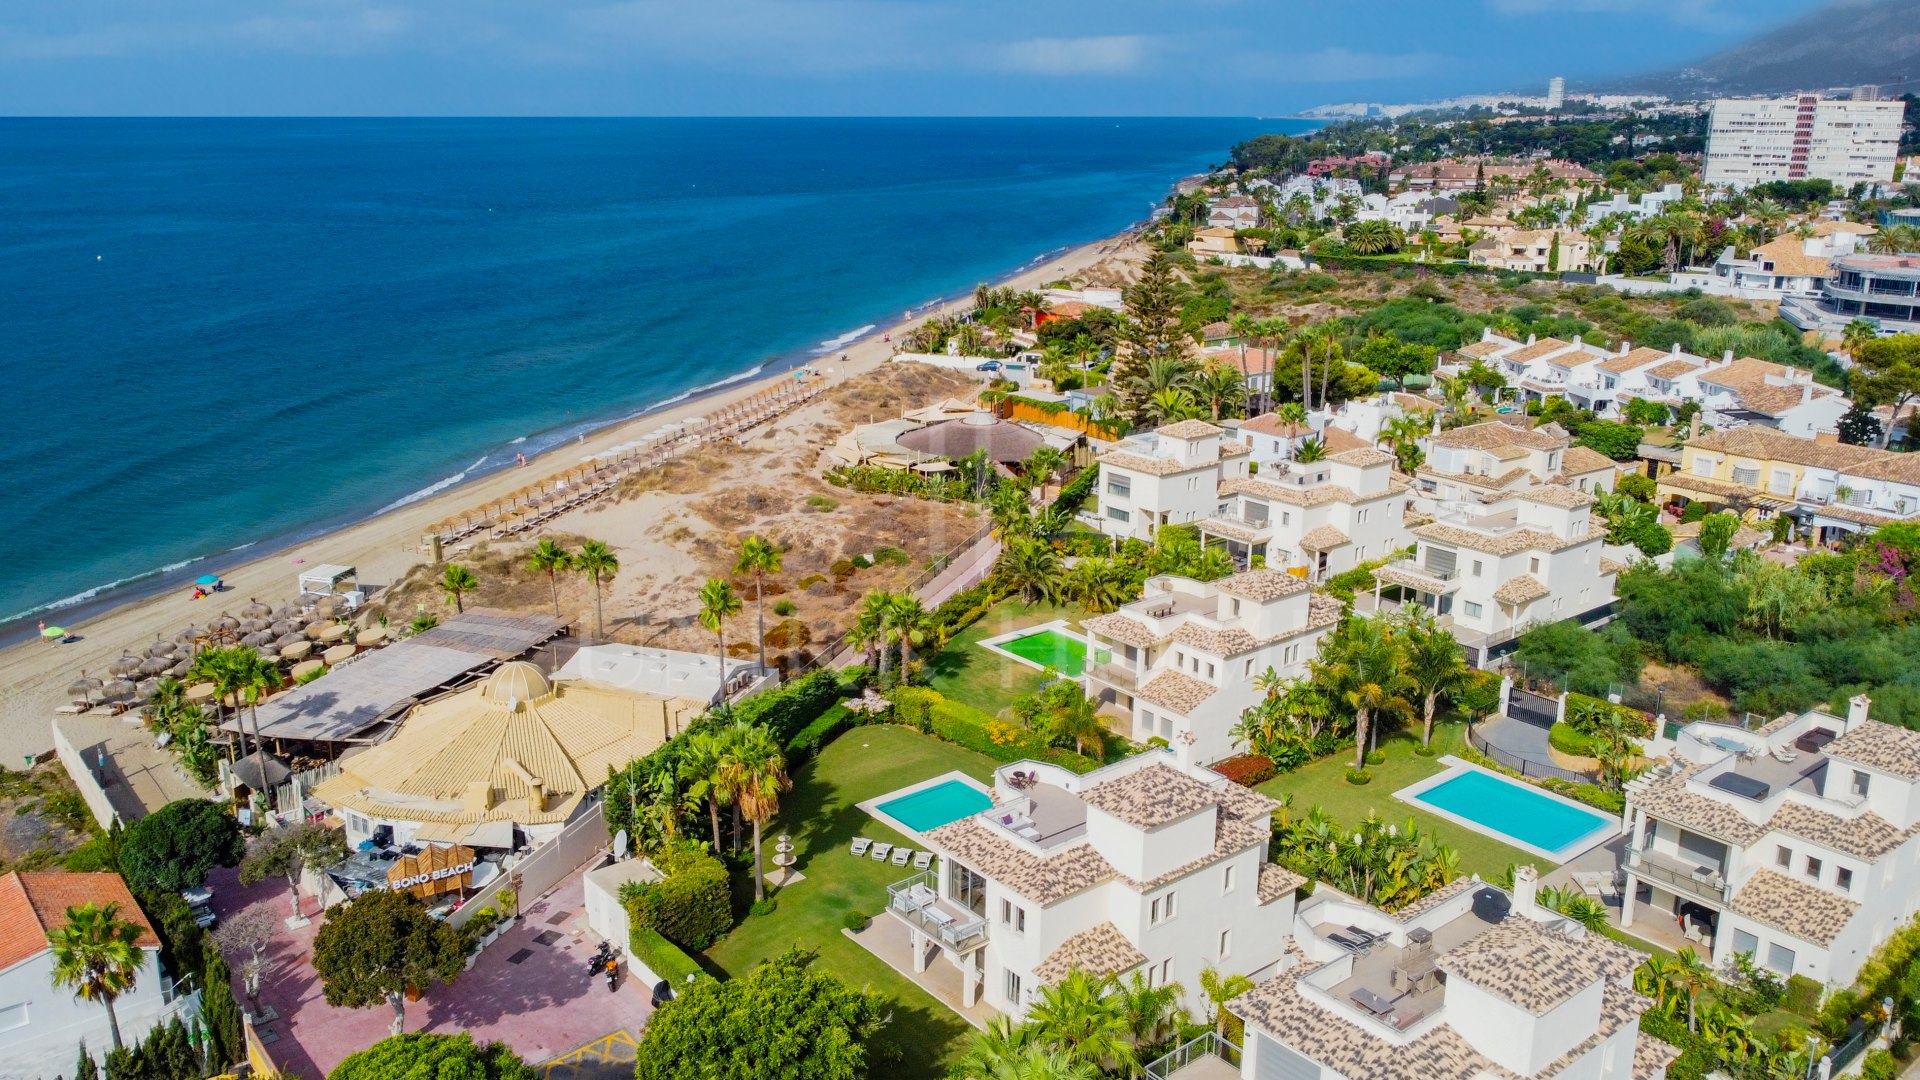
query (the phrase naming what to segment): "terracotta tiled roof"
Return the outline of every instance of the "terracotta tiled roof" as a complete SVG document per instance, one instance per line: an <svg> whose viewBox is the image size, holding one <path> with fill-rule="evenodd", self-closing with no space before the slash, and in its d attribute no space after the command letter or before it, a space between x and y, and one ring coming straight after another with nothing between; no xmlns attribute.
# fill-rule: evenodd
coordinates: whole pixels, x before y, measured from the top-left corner
<svg viewBox="0 0 1920 1080"><path fill-rule="evenodd" d="M1722 387L1733 394L1742 407L1770 415L1779 415L1802 403L1810 395L1815 398L1830 396L1834 391L1824 387L1807 384L1780 385L1768 380L1785 376L1794 370L1780 365L1750 357L1744 357L1700 374L1700 383ZM1799 371L1798 376L1806 377L1807 373Z"/></svg>
<svg viewBox="0 0 1920 1080"><path fill-rule="evenodd" d="M1259 648L1263 642L1247 631L1239 628L1212 629L1188 622L1176 629L1173 638L1176 642L1224 657L1230 657Z"/></svg>
<svg viewBox="0 0 1920 1080"><path fill-rule="evenodd" d="M1553 354L1573 348L1573 343L1550 337L1539 339L1534 343L1523 347L1507 355L1503 359L1526 362L1545 358Z"/></svg>
<svg viewBox="0 0 1920 1080"><path fill-rule="evenodd" d="M1234 440L1227 440L1220 443L1219 452L1222 458L1245 456L1252 453L1252 448L1242 442Z"/></svg>
<svg viewBox="0 0 1920 1080"><path fill-rule="evenodd" d="M1215 583L1220 592L1257 601L1264 601L1276 599L1308 590L1310 586L1305 580L1280 570L1270 569L1254 569L1240 572Z"/></svg>
<svg viewBox="0 0 1920 1080"><path fill-rule="evenodd" d="M1764 244L1752 247L1750 259L1757 263L1764 259L1772 261L1774 273L1792 276L1827 277L1829 273L1829 259L1806 254L1803 241L1796 235L1789 233Z"/></svg>
<svg viewBox="0 0 1920 1080"><path fill-rule="evenodd" d="M1907 779L1920 779L1920 732L1871 720L1831 742L1826 748L1827 755L1861 764Z"/></svg>
<svg viewBox="0 0 1920 1080"><path fill-rule="evenodd" d="M1280 483L1255 477L1230 479L1220 484L1218 490L1221 495L1245 494L1268 500L1303 506L1313 506L1334 503L1356 503L1382 497L1392 492L1384 492L1364 499L1351 489L1343 485L1328 483L1300 486Z"/></svg>
<svg viewBox="0 0 1920 1080"><path fill-rule="evenodd" d="M1436 965L1451 978L1462 979L1537 1016L1547 1012L1597 981L1618 982L1628 980L1644 956L1592 932L1576 938L1524 917L1510 917L1485 932L1437 957Z"/></svg>
<svg viewBox="0 0 1920 1080"><path fill-rule="evenodd" d="M1242 422L1239 429L1281 438L1295 438L1313 434L1313 429L1306 425L1281 421L1276 413L1265 413Z"/></svg>
<svg viewBox="0 0 1920 1080"><path fill-rule="evenodd" d="M1194 526L1202 533L1240 541L1244 543L1257 543L1269 536L1270 532L1268 528L1250 526L1240 522L1214 517L1210 517L1195 522Z"/></svg>
<svg viewBox="0 0 1920 1080"><path fill-rule="evenodd" d="M995 834L994 828L970 816L940 827L926 834L931 845L1017 894L1044 906L1116 876L1114 869L1089 843L1075 844L1042 858L1018 846L1011 838Z"/></svg>
<svg viewBox="0 0 1920 1080"><path fill-rule="evenodd" d="M1591 506L1596 501L1593 495L1583 491L1561 485L1543 484L1519 493L1516 497L1521 500L1570 509Z"/></svg>
<svg viewBox="0 0 1920 1080"><path fill-rule="evenodd" d="M1456 350L1456 354L1473 359L1483 359L1497 355L1503 351L1517 347L1518 343L1496 337L1471 343Z"/></svg>
<svg viewBox="0 0 1920 1080"><path fill-rule="evenodd" d="M1330 550L1351 542L1347 534L1332 525L1320 525L1304 534L1299 542L1301 547L1308 550L1321 551Z"/></svg>
<svg viewBox="0 0 1920 1080"><path fill-rule="evenodd" d="M1535 430L1526 429L1499 421L1486 421L1464 426L1429 437L1432 443L1439 446L1490 449L1511 445L1543 450L1557 449L1566 445L1566 439Z"/></svg>
<svg viewBox="0 0 1920 1080"><path fill-rule="evenodd" d="M1597 365L1599 370L1616 375L1624 374L1653 363L1674 358L1674 354L1666 350L1639 347L1625 354L1614 357Z"/></svg>
<svg viewBox="0 0 1920 1080"><path fill-rule="evenodd" d="M1641 780L1629 785L1629 803L1658 818L1739 846L1748 846L1765 834L1766 827L1749 819L1730 806L1715 799L1687 790L1686 781L1706 766L1695 763L1662 777Z"/></svg>
<svg viewBox="0 0 1920 1080"><path fill-rule="evenodd" d="M1648 369L1647 374L1655 378L1671 380L1682 376L1703 366L1703 364L1687 358L1676 358L1652 368Z"/></svg>
<svg viewBox="0 0 1920 1080"><path fill-rule="evenodd" d="M1414 530L1415 536L1497 555L1510 555L1529 550L1556 551L1567 549L1605 535L1605 527L1594 520L1586 535L1567 539L1536 529L1517 529L1491 536L1443 523L1430 524Z"/></svg>
<svg viewBox="0 0 1920 1080"><path fill-rule="evenodd" d="M1101 464L1136 472L1159 476L1217 468L1217 462L1203 462L1191 465L1169 458L1149 457L1122 450L1112 450L1100 455L1097 459Z"/></svg>
<svg viewBox="0 0 1920 1080"><path fill-rule="evenodd" d="M1870 464L1888 457L1909 457L1867 447L1805 439L1762 426L1751 425L1722 431L1704 432L1688 440L1687 451L1710 451L1726 455L1785 462L1839 470Z"/></svg>
<svg viewBox="0 0 1920 1080"><path fill-rule="evenodd" d="M1360 467L1367 467L1393 463L1396 460L1393 455L1373 448L1363 448L1341 452L1329 456L1328 460Z"/></svg>
<svg viewBox="0 0 1920 1080"><path fill-rule="evenodd" d="M1391 401L1404 411L1427 412L1437 411L1442 407L1441 403L1420 395L1404 392L1394 392L1389 395Z"/></svg>
<svg viewBox="0 0 1920 1080"><path fill-rule="evenodd" d="M1293 893L1305 884L1306 878L1275 863L1264 863L1260 866L1258 884L1258 895L1260 904L1265 905Z"/></svg>
<svg viewBox="0 0 1920 1080"><path fill-rule="evenodd" d="M1769 822L1770 827L1871 862L1897 848L1909 838L1911 831L1899 829L1876 814L1870 812L1849 818L1826 812L1800 802L1786 801L1775 813Z"/></svg>
<svg viewBox="0 0 1920 1080"><path fill-rule="evenodd" d="M1493 594L1495 600L1501 603L1518 606L1549 595L1551 590L1530 574L1521 574L1510 579L1501 585Z"/></svg>
<svg viewBox="0 0 1920 1080"><path fill-rule="evenodd" d="M1756 870L1729 902L1732 909L1745 917L1819 945L1829 945L1846 927L1860 907L1858 903L1765 868Z"/></svg>
<svg viewBox="0 0 1920 1080"><path fill-rule="evenodd" d="M1623 572L1629 568L1628 564L1602 557L1601 562L1601 570L1603 574L1617 574Z"/></svg>
<svg viewBox="0 0 1920 1080"><path fill-rule="evenodd" d="M118 917L141 928L136 943L139 947L159 947L159 938L120 876L112 873L16 872L0 877L0 971L10 967L49 948L49 935L67 925L66 909L88 903L99 905L118 904Z"/></svg>
<svg viewBox="0 0 1920 1080"><path fill-rule="evenodd" d="M1156 675L1139 689L1136 696L1141 700L1164 709L1168 709L1185 716L1189 715L1215 693L1216 688L1200 680L1173 670L1165 670Z"/></svg>
<svg viewBox="0 0 1920 1080"><path fill-rule="evenodd" d="M1078 970L1097 976L1119 975L1144 964L1147 958L1110 922L1105 922L1069 937L1034 969L1035 978L1044 983L1058 983L1071 971Z"/></svg>
<svg viewBox="0 0 1920 1080"><path fill-rule="evenodd" d="M1115 779L1098 784L1082 793L1082 801L1130 824L1146 830L1186 817L1200 810L1217 806L1218 797L1214 789L1177 768L1162 764L1154 764L1133 771Z"/></svg>
<svg viewBox="0 0 1920 1080"><path fill-rule="evenodd" d="M1579 476L1603 470L1610 471L1617 470L1618 466L1614 461L1588 447L1571 444L1564 453L1562 464L1562 475Z"/></svg>
<svg viewBox="0 0 1920 1080"><path fill-rule="evenodd" d="M1812 226L1813 236L1823 237L1841 233L1857 235L1872 235L1878 232L1874 227L1860 223L1848 221L1819 221Z"/></svg>
<svg viewBox="0 0 1920 1080"><path fill-rule="evenodd" d="M1641 1032L1636 1036L1632 1074L1634 1080L1666 1080L1668 1066L1681 1054L1679 1049L1654 1036Z"/></svg>
<svg viewBox="0 0 1920 1080"><path fill-rule="evenodd" d="M1205 421L1195 420L1187 420L1163 426L1157 429L1157 433L1164 436L1181 439L1196 439L1220 434L1222 429Z"/></svg>
<svg viewBox="0 0 1920 1080"><path fill-rule="evenodd" d="M1116 612L1082 620L1082 626L1104 637L1141 648L1150 648L1162 639L1145 624L1124 614Z"/></svg>
<svg viewBox="0 0 1920 1080"><path fill-rule="evenodd" d="M1351 450L1372 449L1371 443L1356 434L1345 429L1330 425L1321 432L1321 440L1330 458Z"/></svg>

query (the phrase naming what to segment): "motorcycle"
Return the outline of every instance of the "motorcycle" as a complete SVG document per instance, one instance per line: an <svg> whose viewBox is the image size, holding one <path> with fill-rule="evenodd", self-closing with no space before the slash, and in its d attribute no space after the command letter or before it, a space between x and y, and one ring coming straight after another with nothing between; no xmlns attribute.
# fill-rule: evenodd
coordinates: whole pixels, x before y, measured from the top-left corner
<svg viewBox="0 0 1920 1080"><path fill-rule="evenodd" d="M618 974L618 961L610 955L605 965L608 990L613 991L617 990Z"/></svg>
<svg viewBox="0 0 1920 1080"><path fill-rule="evenodd" d="M587 975L590 978L602 973L613 960L613 951L609 942L602 941L597 952L590 960Z"/></svg>

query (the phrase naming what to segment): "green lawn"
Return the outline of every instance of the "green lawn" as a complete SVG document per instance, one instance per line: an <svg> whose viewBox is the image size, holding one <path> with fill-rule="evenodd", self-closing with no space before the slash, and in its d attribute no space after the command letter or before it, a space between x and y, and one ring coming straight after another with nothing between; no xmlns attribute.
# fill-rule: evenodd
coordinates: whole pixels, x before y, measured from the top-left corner
<svg viewBox="0 0 1920 1080"><path fill-rule="evenodd" d="M870 987L895 1001L888 1037L905 1055L897 1076L940 1076L962 1051L973 1029L952 1011L841 933L847 912L878 913L886 906L886 886L913 874L914 870L849 855L849 840L857 835L898 844L905 839L856 808L859 802L947 771L959 770L986 781L996 764L988 757L891 725L854 728L832 743L793 777L793 789L783 797L781 815L764 833L764 856L770 860L777 834L792 833L803 880L777 896L774 913L750 917L706 953L708 960L731 978L744 974L762 961L794 945L819 950L821 967L853 985Z"/></svg>
<svg viewBox="0 0 1920 1080"><path fill-rule="evenodd" d="M1057 619L1065 619L1075 626L1087 612L1077 606L1042 603L1028 604L1014 597L994 607L984 617L949 640L947 645L929 658L926 665L927 685L944 696L997 716L1019 696L1037 691L1043 682L1042 672L977 646L981 640Z"/></svg>
<svg viewBox="0 0 1920 1080"><path fill-rule="evenodd" d="M1260 784L1257 789L1273 798L1292 795L1292 812L1299 816L1317 804L1343 825L1358 823L1371 810L1387 821L1402 822L1411 817L1421 830L1460 853L1463 871L1491 881L1499 880L1510 865L1529 863L1544 873L1557 865L1462 827L1392 797L1394 792L1444 769L1437 756L1427 759L1412 753L1418 742L1418 732L1398 732L1379 743L1387 758L1383 764L1372 766L1373 782L1362 786L1348 784L1344 774L1353 761L1351 750L1319 760ZM1464 723L1437 724L1433 743L1441 755L1460 752L1464 741Z"/></svg>

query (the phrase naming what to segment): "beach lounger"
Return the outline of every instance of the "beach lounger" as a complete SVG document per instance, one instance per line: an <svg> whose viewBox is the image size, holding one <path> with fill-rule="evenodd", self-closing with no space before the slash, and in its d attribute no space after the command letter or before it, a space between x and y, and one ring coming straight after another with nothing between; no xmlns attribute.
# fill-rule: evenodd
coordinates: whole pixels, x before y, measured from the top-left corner
<svg viewBox="0 0 1920 1080"><path fill-rule="evenodd" d="M929 868L934 857L934 852L923 850L914 854L912 862L915 869L924 870Z"/></svg>
<svg viewBox="0 0 1920 1080"><path fill-rule="evenodd" d="M880 861L885 862L888 858L893 848L890 843L876 843L871 850L871 858L875 861Z"/></svg>
<svg viewBox="0 0 1920 1080"><path fill-rule="evenodd" d="M901 847L894 850L891 857L891 865L905 867L914 853L912 848Z"/></svg>
<svg viewBox="0 0 1920 1080"><path fill-rule="evenodd" d="M1356 956L1364 955L1371 948L1371 943L1353 938L1341 932L1334 932L1327 935L1327 940Z"/></svg>
<svg viewBox="0 0 1920 1080"><path fill-rule="evenodd" d="M866 854L873 842L869 838L861 837L856 837L851 841L850 852L853 856L859 857Z"/></svg>

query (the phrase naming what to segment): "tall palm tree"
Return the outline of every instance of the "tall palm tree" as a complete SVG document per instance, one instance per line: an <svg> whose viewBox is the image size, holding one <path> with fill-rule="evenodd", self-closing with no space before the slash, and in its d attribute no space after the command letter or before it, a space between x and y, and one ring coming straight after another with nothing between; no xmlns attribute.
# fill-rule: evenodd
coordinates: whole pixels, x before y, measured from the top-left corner
<svg viewBox="0 0 1920 1080"><path fill-rule="evenodd" d="M1878 332L1874 324L1866 320L1857 318L1849 322L1842 330L1842 339L1843 347L1850 357L1856 355L1859 347L1877 338Z"/></svg>
<svg viewBox="0 0 1920 1080"><path fill-rule="evenodd" d="M735 574L748 573L752 575L755 587L759 664L762 669L766 669L764 578L765 574L778 574L782 568L782 556L780 547L756 534L748 537L742 542L739 556L733 569Z"/></svg>
<svg viewBox="0 0 1920 1080"><path fill-rule="evenodd" d="M752 823L755 901L764 900L765 892L761 857L762 827L778 813L780 793L789 789L791 784L785 770L785 759L778 744L767 727L743 723L737 725L722 767L727 776L726 783L742 813Z"/></svg>
<svg viewBox="0 0 1920 1080"><path fill-rule="evenodd" d="M1382 712L1403 709L1406 704L1403 695L1411 685L1402 668L1401 651L1385 620L1378 618L1351 619L1322 652L1325 662L1322 671L1324 679L1355 712L1356 769L1364 768L1373 721Z"/></svg>
<svg viewBox="0 0 1920 1080"><path fill-rule="evenodd" d="M264 696L281 686L284 678L277 665L251 647L239 646L233 659L237 688L244 696L253 728L253 743L256 751L265 751L258 724L257 705Z"/></svg>
<svg viewBox="0 0 1920 1080"><path fill-rule="evenodd" d="M721 848L718 806L722 804L721 764L728 749L723 731L705 730L689 734L679 762L679 778L684 785L684 797L693 804L706 803L710 818L712 849L717 856Z"/></svg>
<svg viewBox="0 0 1920 1080"><path fill-rule="evenodd" d="M888 620L900 648L900 672L903 685L911 680L913 650L919 645L927 642L930 629L929 614L918 597L910 592L890 594Z"/></svg>
<svg viewBox="0 0 1920 1080"><path fill-rule="evenodd" d="M1247 398L1246 376L1244 372L1236 372L1226 363L1215 363L1206 367L1195 379L1195 390L1201 399L1206 402L1215 421L1221 419L1224 410L1230 410L1244 403Z"/></svg>
<svg viewBox="0 0 1920 1080"><path fill-rule="evenodd" d="M1672 979L1686 991L1688 1003L1688 1030L1697 1029L1699 992L1714 982L1714 969L1689 946L1679 950L1673 963Z"/></svg>
<svg viewBox="0 0 1920 1080"><path fill-rule="evenodd" d="M113 1050L123 1048L114 1005L119 997L132 991L145 959L138 945L143 929L138 923L118 918L119 904L110 902L102 906L89 902L65 909L66 924L48 935L54 961L52 977L55 987L71 988L77 997L99 1001L107 1011Z"/></svg>
<svg viewBox="0 0 1920 1080"><path fill-rule="evenodd" d="M1115 983L1110 977L1099 978L1076 968L1059 981L1042 986L1027 1016L1038 1042L1057 1047L1077 1063L1128 1073L1139 1065L1125 1010L1117 996L1109 993Z"/></svg>
<svg viewBox="0 0 1920 1080"><path fill-rule="evenodd" d="M698 618L702 626L716 634L719 669L722 681L722 702L728 697L725 681L726 644L725 637L725 621L741 611L742 605L730 582L723 578L709 578L699 592L700 608Z"/></svg>
<svg viewBox="0 0 1920 1080"><path fill-rule="evenodd" d="M1145 411L1154 424L1165 424L1198 418L1202 410L1200 403L1188 389L1177 387L1157 391L1148 400Z"/></svg>
<svg viewBox="0 0 1920 1080"><path fill-rule="evenodd" d="M463 613L463 598L465 594L478 589L479 580L470 569L459 564L449 563L444 569L440 583L440 587L447 601L455 605L457 613Z"/></svg>
<svg viewBox="0 0 1920 1080"><path fill-rule="evenodd" d="M1423 745L1431 744L1437 702L1441 696L1452 693L1466 682L1471 673L1462 649L1452 634L1416 608L1408 610L1416 612L1400 637L1405 675L1422 701Z"/></svg>
<svg viewBox="0 0 1920 1080"><path fill-rule="evenodd" d="M1310 437L1301 441L1293 453L1292 460L1303 464L1323 461L1327 456L1327 450L1324 441L1317 437Z"/></svg>
<svg viewBox="0 0 1920 1080"><path fill-rule="evenodd" d="M1049 544L1030 538L1015 538L1003 553L995 570L1008 585L1019 591L1026 602L1031 603L1038 599L1052 599L1056 596L1059 583L1059 556Z"/></svg>
<svg viewBox="0 0 1920 1080"><path fill-rule="evenodd" d="M609 581L618 573L620 566L617 554L604 542L599 540L586 540L579 551L571 557L571 565L574 570L588 576L592 583L595 602L596 626L596 637L604 638L603 604L601 587L604 582Z"/></svg>
<svg viewBox="0 0 1920 1080"><path fill-rule="evenodd" d="M529 553L527 565L530 571L546 574L549 578L551 596L555 619L560 617L557 593L557 574L572 569L572 555L556 541L550 537L543 537Z"/></svg>
<svg viewBox="0 0 1920 1080"><path fill-rule="evenodd" d="M195 656L188 674L188 679L211 683L214 688L218 723L223 726L227 702L231 698L237 711L240 693L248 678L237 646L224 646L205 649ZM240 742L243 757L246 751L246 735L242 729Z"/></svg>

